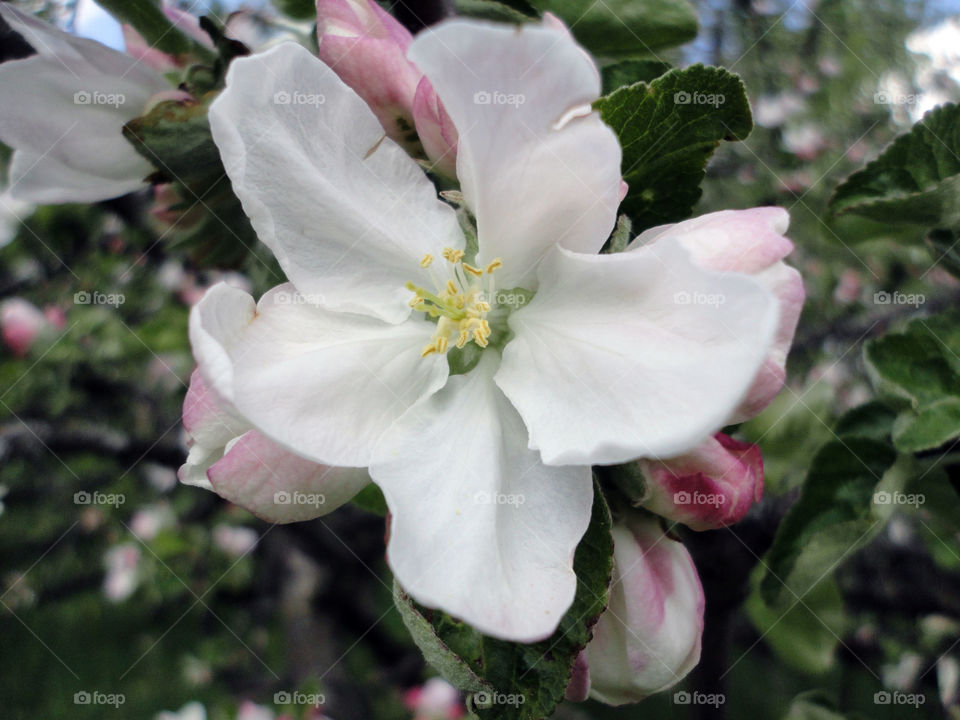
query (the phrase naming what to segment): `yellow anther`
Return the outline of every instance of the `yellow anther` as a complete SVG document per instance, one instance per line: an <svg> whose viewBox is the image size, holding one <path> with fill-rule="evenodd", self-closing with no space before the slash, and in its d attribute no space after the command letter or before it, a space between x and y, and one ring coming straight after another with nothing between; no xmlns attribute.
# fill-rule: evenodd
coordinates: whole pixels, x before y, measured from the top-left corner
<svg viewBox="0 0 960 720"><path fill-rule="evenodd" d="M445 287L445 291L450 297L455 297L459 294L458 289L452 280L448 280Z"/></svg>
<svg viewBox="0 0 960 720"><path fill-rule="evenodd" d="M432 254L426 253L419 263L422 268L429 268L435 258Z"/></svg>
<svg viewBox="0 0 960 720"><path fill-rule="evenodd" d="M465 271L477 277L482 277L483 271L466 263L462 263L462 266Z"/></svg>
<svg viewBox="0 0 960 720"><path fill-rule="evenodd" d="M480 328L478 328L473 331L473 338L474 342L482 348L487 347L488 343L487 337L483 334Z"/></svg>
<svg viewBox="0 0 960 720"><path fill-rule="evenodd" d="M443 250L443 257L448 261L452 263L456 263L460 261L465 255L464 251L460 250L455 250L449 247L445 247Z"/></svg>
<svg viewBox="0 0 960 720"><path fill-rule="evenodd" d="M481 301L475 304L476 310L482 313L489 312L491 308L490 304L484 301Z"/></svg>
<svg viewBox="0 0 960 720"><path fill-rule="evenodd" d="M427 345L422 349L421 353L421 357L426 357L433 353L437 352L437 348L435 342Z"/></svg>
<svg viewBox="0 0 960 720"><path fill-rule="evenodd" d="M409 306L413 308L417 308L417 306L423 303L423 298L417 295L415 295L409 302Z"/></svg>
<svg viewBox="0 0 960 720"><path fill-rule="evenodd" d="M456 347L462 349L469 341L469 336L468 331L464 330L459 333L456 343Z"/></svg>
<svg viewBox="0 0 960 720"><path fill-rule="evenodd" d="M485 271L487 274L491 274L503 264L501 258L496 258L486 266Z"/></svg>
<svg viewBox="0 0 960 720"><path fill-rule="evenodd" d="M442 354L447 352L448 346L448 338L442 336L437 338L434 344L436 351Z"/></svg>

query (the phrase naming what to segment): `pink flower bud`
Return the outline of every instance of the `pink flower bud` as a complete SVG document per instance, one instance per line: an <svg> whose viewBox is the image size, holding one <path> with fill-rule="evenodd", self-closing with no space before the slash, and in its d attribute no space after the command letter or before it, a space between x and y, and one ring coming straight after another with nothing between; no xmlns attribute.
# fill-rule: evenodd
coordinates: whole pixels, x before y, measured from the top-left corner
<svg viewBox="0 0 960 720"><path fill-rule="evenodd" d="M456 178L456 163L458 132L427 78L423 76L418 85L413 104L413 118L420 140L427 155L433 163L434 169L452 178Z"/></svg>
<svg viewBox="0 0 960 720"><path fill-rule="evenodd" d="M611 705L620 705L637 701L668 688L680 681L697 663L700 656L704 606L704 595L693 561L683 544L665 536L656 519L644 514L632 513L612 529L615 544L613 578L608 606L594 627L593 638L582 654L579 664L587 663L586 680L592 698ZM579 673L575 670L574 679L583 689L583 669Z"/></svg>
<svg viewBox="0 0 960 720"><path fill-rule="evenodd" d="M48 326L48 321L43 312L33 304L21 298L11 298L0 304L0 331L4 343L17 357L24 357L39 335Z"/></svg>
<svg viewBox="0 0 960 720"><path fill-rule="evenodd" d="M421 687L416 687L409 690L404 694L404 703L410 710L414 711L414 720L455 720L463 716L465 711L458 690L441 678L431 678Z"/></svg>
<svg viewBox="0 0 960 720"><path fill-rule="evenodd" d="M733 524L742 519L753 503L760 500L763 490L763 463L760 450L756 445L740 442L720 432L693 450L679 457L663 460L638 460L646 480L646 494L642 504L647 509L671 520L683 523L695 530L713 529Z"/></svg>
<svg viewBox="0 0 960 720"><path fill-rule="evenodd" d="M406 53L413 36L397 21L372 0L317 0L319 57L368 104L380 121L389 137L405 145L414 139L413 103L422 73L406 59Z"/></svg>

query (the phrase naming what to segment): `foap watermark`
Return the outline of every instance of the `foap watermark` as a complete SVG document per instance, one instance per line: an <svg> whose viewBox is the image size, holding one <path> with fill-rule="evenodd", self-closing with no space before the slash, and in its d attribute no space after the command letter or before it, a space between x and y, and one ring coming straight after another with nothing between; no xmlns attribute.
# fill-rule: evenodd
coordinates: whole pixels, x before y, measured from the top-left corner
<svg viewBox="0 0 960 720"><path fill-rule="evenodd" d="M692 692L684 691L677 691L673 696L673 703L679 705L698 705L711 706L718 708L726 703L725 695L720 693L704 693L697 691Z"/></svg>
<svg viewBox="0 0 960 720"><path fill-rule="evenodd" d="M111 506L118 508L125 503L125 495L121 493L105 493L98 491L89 492L84 490L75 493L73 498L75 505L96 505Z"/></svg>
<svg viewBox="0 0 960 720"><path fill-rule="evenodd" d="M484 491L480 491L474 494L473 499L474 504L483 505L511 505L518 506L524 504L526 497L522 494L515 494L493 493Z"/></svg>
<svg viewBox="0 0 960 720"><path fill-rule="evenodd" d="M675 304L682 305L699 305L715 307L719 307L725 303L726 299L725 295L716 293L705 293L697 291L693 292L683 291L679 291L674 294L673 299Z"/></svg>
<svg viewBox="0 0 960 720"><path fill-rule="evenodd" d="M874 705L905 705L917 708L925 703L926 699L924 694L918 693L907 693L899 691L883 691L879 691L874 694Z"/></svg>
<svg viewBox="0 0 960 720"><path fill-rule="evenodd" d="M79 291L74 294L73 300L76 305L104 305L111 306L116 308L125 303L125 295L122 293L104 293L96 290L91 292L87 291Z"/></svg>
<svg viewBox="0 0 960 720"><path fill-rule="evenodd" d="M882 491L874 492L873 499L874 504L881 505L908 505L918 507L925 503L925 495L921 493L905 493L898 491L892 492Z"/></svg>
<svg viewBox="0 0 960 720"><path fill-rule="evenodd" d="M305 693L298 691L279 691L274 694L273 701L275 705L290 705L311 706L317 708L325 704L325 695L321 693Z"/></svg>
<svg viewBox="0 0 960 720"><path fill-rule="evenodd" d="M77 691L72 698L75 705L86 705L109 706L118 708L125 703L125 695L121 693L104 693L97 690L89 691Z"/></svg>
<svg viewBox="0 0 960 720"><path fill-rule="evenodd" d="M531 296L523 292L499 290L491 294L486 294L484 299L492 306L497 307L507 307L513 309L518 309L528 303Z"/></svg>
<svg viewBox="0 0 960 720"><path fill-rule="evenodd" d="M274 493L274 504L279 505L291 505L319 507L325 504L325 495L318 493L306 493L298 491L291 492L287 491L279 491Z"/></svg>
<svg viewBox="0 0 960 720"><path fill-rule="evenodd" d="M320 93L307 93L299 91L291 91L281 90L274 93L273 100L274 104L279 105L305 105L317 107L325 103L325 96Z"/></svg>
<svg viewBox="0 0 960 720"><path fill-rule="evenodd" d="M323 306L326 300L325 295L318 293L309 293L305 294L297 292L279 291L272 295L276 303L280 305L306 305Z"/></svg>
<svg viewBox="0 0 960 720"><path fill-rule="evenodd" d="M674 103L677 105L710 105L716 108L725 103L725 95L718 93L705 93L697 91L692 92L684 91L679 91L674 94Z"/></svg>
<svg viewBox="0 0 960 720"><path fill-rule="evenodd" d="M498 91L488 91L482 90L474 93L473 100L474 104L479 105L512 105L517 108L525 103L525 95L518 93L506 93Z"/></svg>
<svg viewBox="0 0 960 720"><path fill-rule="evenodd" d="M524 704L526 697L522 694L507 694L494 691L478 691L473 696L474 706L478 708L489 708L497 705L518 707Z"/></svg>
<svg viewBox="0 0 960 720"><path fill-rule="evenodd" d="M692 492L686 491L679 491L673 494L673 500L676 505L693 505L700 506L709 505L715 507L722 506L726 501L725 495L718 493L705 493L697 491Z"/></svg>
<svg viewBox="0 0 960 720"><path fill-rule="evenodd" d="M874 94L874 103L881 105L914 105L921 104L924 99L923 94L915 93L897 93L886 91L879 91Z"/></svg>
<svg viewBox="0 0 960 720"><path fill-rule="evenodd" d="M110 93L98 91L93 91L81 90L74 93L73 99L74 105L81 105L100 106L105 105L117 108L126 103L126 96L122 93Z"/></svg>
<svg viewBox="0 0 960 720"><path fill-rule="evenodd" d="M925 295L921 293L904 293L897 291L891 293L886 291L877 291L873 297L874 303L878 305L908 305L916 308L925 303L926 299Z"/></svg>

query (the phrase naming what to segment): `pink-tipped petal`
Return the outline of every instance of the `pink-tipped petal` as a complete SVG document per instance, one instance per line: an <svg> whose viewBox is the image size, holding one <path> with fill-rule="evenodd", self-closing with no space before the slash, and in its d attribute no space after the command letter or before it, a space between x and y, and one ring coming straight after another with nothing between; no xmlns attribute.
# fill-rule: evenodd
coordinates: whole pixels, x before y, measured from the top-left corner
<svg viewBox="0 0 960 720"><path fill-rule="evenodd" d="M647 483L644 507L670 520L685 524L695 530L707 530L731 525L742 519L754 502L759 501L763 490L763 461L757 445L740 442L720 432L692 451L672 459L658 461L644 460L639 461Z"/></svg>

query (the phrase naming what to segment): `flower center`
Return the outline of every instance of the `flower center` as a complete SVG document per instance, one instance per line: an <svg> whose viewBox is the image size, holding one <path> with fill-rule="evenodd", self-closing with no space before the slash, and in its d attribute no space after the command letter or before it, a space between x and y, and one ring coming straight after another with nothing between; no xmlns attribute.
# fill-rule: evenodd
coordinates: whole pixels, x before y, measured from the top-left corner
<svg viewBox="0 0 960 720"><path fill-rule="evenodd" d="M503 264L499 257L482 269L463 262L464 252L447 247L443 251L443 257L447 262L447 275L445 279L433 267L434 257L427 253L420 262L421 267L430 269L431 277L437 289L435 294L408 282L405 287L414 293L410 306L437 319L437 329L428 345L421 350L423 358L433 353L445 354L451 345L461 349L471 342L482 348L488 347L492 330L486 316L492 311L491 299L495 294L494 272Z"/></svg>

